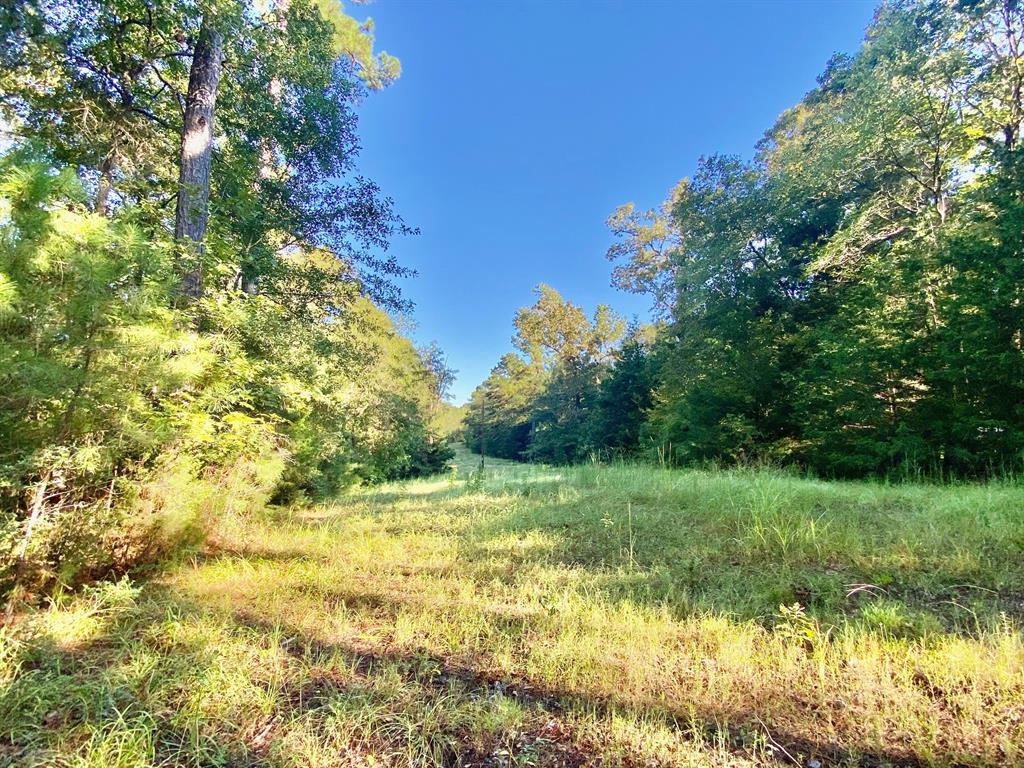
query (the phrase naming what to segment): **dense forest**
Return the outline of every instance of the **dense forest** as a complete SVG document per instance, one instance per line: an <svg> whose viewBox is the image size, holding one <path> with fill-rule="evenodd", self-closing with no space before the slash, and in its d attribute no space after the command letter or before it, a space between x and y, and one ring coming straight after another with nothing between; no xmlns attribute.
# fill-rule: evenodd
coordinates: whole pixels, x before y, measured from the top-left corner
<svg viewBox="0 0 1024 768"><path fill-rule="evenodd" d="M627 325L605 306L592 317L548 286L539 287L537 302L516 314L514 347L475 391L467 420L468 444L496 456L554 462L643 455L667 463L787 463L829 476L960 477L1019 472L1024 455L1024 164L1020 134L1024 105L1024 7L1013 1L893 2L880 6L857 55L835 55L804 100L784 113L757 144L753 159L716 155L705 156L657 210L624 205L607 220L616 242L608 252L615 287L650 296L657 320L653 325Z"/></svg>
<svg viewBox="0 0 1024 768"><path fill-rule="evenodd" d="M356 173L358 143L354 108L369 90L384 88L400 73L397 59L373 50L373 27L346 16L337 3L315 0L184 2L177 0L25 0L0 10L0 325L0 589L29 588L57 579L66 583L148 562L201 533L210 517L266 501L328 496L349 485L437 471L451 455L437 428L452 375L437 345L417 350L394 321L407 308L395 281L409 273L387 251L392 236L412 232L377 185Z"/></svg>

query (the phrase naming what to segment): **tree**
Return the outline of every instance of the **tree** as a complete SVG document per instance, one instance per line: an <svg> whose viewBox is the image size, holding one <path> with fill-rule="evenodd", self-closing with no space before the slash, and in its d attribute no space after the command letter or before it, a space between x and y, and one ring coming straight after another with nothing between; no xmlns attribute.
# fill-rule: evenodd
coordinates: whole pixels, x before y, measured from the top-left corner
<svg viewBox="0 0 1024 768"><path fill-rule="evenodd" d="M587 424L587 442L593 452L604 457L616 456L625 457L641 455L641 441L649 411L654 403L653 395L656 381L654 361L651 354L655 336L653 328L633 326L614 356L611 367L599 384L593 408Z"/></svg>
<svg viewBox="0 0 1024 768"><path fill-rule="evenodd" d="M804 99L783 113L758 144L752 162L718 154L701 158L693 176L680 182L660 207L646 211L623 205L609 218L613 286L651 295L659 325L654 343L618 342L601 310L591 323L581 309L542 285L535 304L516 313L518 360L506 362L486 393L497 402L493 423L531 425L525 455L550 462L633 451L641 442L679 461L784 461L839 475L930 473L949 477L1017 467L1024 452L1022 397L1024 354L1019 237L1024 11L1012 0L949 3L904 1L883 4L856 55L835 55ZM532 376L532 402L509 416L496 393Z"/></svg>
<svg viewBox="0 0 1024 768"><path fill-rule="evenodd" d="M428 418L427 422L431 430L427 440L433 444L435 430L440 433L442 428L439 420L443 416L449 415L445 406L451 387L455 382L457 371L449 367L445 354L437 342L433 342L418 351L427 379L427 384L431 393L431 397L427 407Z"/></svg>
<svg viewBox="0 0 1024 768"><path fill-rule="evenodd" d="M398 60L373 51L372 29L345 16L337 4L311 0L297 0L270 12L233 0L205 7L169 0L151 3L138 0L86 1L70 6L58 0L27 0L0 14L0 35L5 42L0 87L0 106L16 140L35 140L55 162L82 168L86 183L96 190L96 209L106 211L112 203L132 205L135 218L149 227L165 226L167 201L185 195L175 229L201 225L203 179L181 175L182 142L192 61L211 61L208 44L215 29L220 34L225 71L216 95L214 147L209 157L212 198L203 256L205 276L217 289L260 280L261 290L296 313L307 312L311 299L336 313L351 301L353 287L396 309L403 305L392 278L410 273L385 252L392 234L410 231L374 184L353 174L357 145L353 107L363 91L362 78L373 87L382 87L399 75ZM321 268L319 259L291 259L295 249L329 251L343 268ZM260 152L271 146L282 173L260 178ZM206 152L198 153L198 168L205 167ZM182 269L195 279L195 263ZM269 98L272 88L286 98Z"/></svg>
<svg viewBox="0 0 1024 768"><path fill-rule="evenodd" d="M654 316L659 319L666 319L671 315L675 296L674 252L682 246L682 234L675 223L672 212L678 195L683 189L680 184L657 210L638 211L634 203L623 204L608 218L606 224L618 241L607 250L606 259L617 263L612 272L611 284L618 289L634 293L648 293L652 299Z"/></svg>
<svg viewBox="0 0 1024 768"><path fill-rule="evenodd" d="M465 424L467 446L476 453L483 446L489 455L513 459L523 459L529 447L533 425L531 419L533 403L543 386L543 379L537 368L523 361L520 356L510 353L503 356L484 382L474 390L467 408Z"/></svg>
<svg viewBox="0 0 1024 768"><path fill-rule="evenodd" d="M398 74L397 59L373 52L372 28L346 18L337 4L315 0L282 0L270 8L237 0L200 4L168 0L29 0L0 8L0 116L12 145L0 148L0 281L0 500L4 509L0 591L69 583L161 557L178 545L197 542L213 516L279 499L330 495L349 485L440 471L451 455L432 422L453 375L436 346L423 358L384 312L405 306L392 278L406 272L386 251L392 234L409 231L375 184L356 175L355 105L368 88L383 87ZM181 291L195 300L181 307ZM238 290L258 282L259 292Z"/></svg>
<svg viewBox="0 0 1024 768"><path fill-rule="evenodd" d="M204 20L193 54L185 103L181 147L180 171L177 194L177 205L175 221L175 239L188 239L198 247L198 264L186 273L183 284L183 293L194 300L202 295L202 253L208 218L208 205L213 144L214 115L221 72L223 46L221 34Z"/></svg>
<svg viewBox="0 0 1024 768"><path fill-rule="evenodd" d="M483 444L494 455L509 458L529 458L540 461L563 463L579 460L591 450L587 427L599 384L613 357L613 350L624 334L625 324L606 304L598 306L591 321L580 306L567 301L552 287L543 284L534 289L537 299L533 305L519 309L515 317L516 334L512 344L520 353L505 355L485 382L474 391L466 419L467 441L475 451Z"/></svg>

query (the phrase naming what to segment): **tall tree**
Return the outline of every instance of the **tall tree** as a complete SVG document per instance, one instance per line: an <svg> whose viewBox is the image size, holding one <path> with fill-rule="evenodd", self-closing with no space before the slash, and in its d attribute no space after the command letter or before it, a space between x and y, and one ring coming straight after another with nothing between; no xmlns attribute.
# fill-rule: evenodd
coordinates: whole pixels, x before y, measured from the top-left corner
<svg viewBox="0 0 1024 768"><path fill-rule="evenodd" d="M666 319L671 315L675 298L675 280L674 253L682 246L682 234L675 222L672 211L678 195L685 188L680 184L658 209L638 211L633 203L622 205L607 219L606 224L617 241L606 251L606 258L615 264L612 273L612 285L618 289L633 293L647 294L651 297L655 318Z"/></svg>
<svg viewBox="0 0 1024 768"><path fill-rule="evenodd" d="M223 50L222 35L204 20L193 54L185 103L181 145L180 167L175 224L175 238L179 240L187 239L196 245L196 263L186 273L181 290L190 298L200 298L203 288L203 244L209 216L208 206L213 148L214 116L222 68Z"/></svg>

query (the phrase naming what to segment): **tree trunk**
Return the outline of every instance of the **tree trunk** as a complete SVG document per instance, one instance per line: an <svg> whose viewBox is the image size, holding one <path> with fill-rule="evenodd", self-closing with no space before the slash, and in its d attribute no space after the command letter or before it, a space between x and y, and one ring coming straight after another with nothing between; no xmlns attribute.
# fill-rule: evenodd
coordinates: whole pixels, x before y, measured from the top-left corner
<svg viewBox="0 0 1024 768"><path fill-rule="evenodd" d="M113 182L112 178L116 162L115 155L116 149L112 149L104 158L101 164L94 209L95 213L102 216L107 215L109 195L113 187Z"/></svg>
<svg viewBox="0 0 1024 768"><path fill-rule="evenodd" d="M203 288L202 250L208 219L208 205L212 154L213 120L223 58L223 44L221 35L204 24L199 35L192 60L182 134L180 168L175 227L175 239L189 240L196 244L197 265L183 278L182 292L190 298L200 298Z"/></svg>

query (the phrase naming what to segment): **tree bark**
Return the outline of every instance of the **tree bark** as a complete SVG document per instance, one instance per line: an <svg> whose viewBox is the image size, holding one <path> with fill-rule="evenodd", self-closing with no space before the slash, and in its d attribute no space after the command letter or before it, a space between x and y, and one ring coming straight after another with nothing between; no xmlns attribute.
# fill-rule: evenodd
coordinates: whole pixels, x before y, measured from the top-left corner
<svg viewBox="0 0 1024 768"><path fill-rule="evenodd" d="M196 245L198 260L197 265L183 277L182 292L190 298L200 298L203 288L202 251L208 220L208 204L212 155L213 119L222 66L223 46L222 36L204 23L198 38L192 60L185 108L181 147L180 169L175 226L175 239L189 240Z"/></svg>
<svg viewBox="0 0 1024 768"><path fill-rule="evenodd" d="M113 148L104 158L100 166L100 174L98 182L96 198L94 208L94 212L102 216L107 215L109 195L113 188L113 172L116 164L115 155L115 151Z"/></svg>

